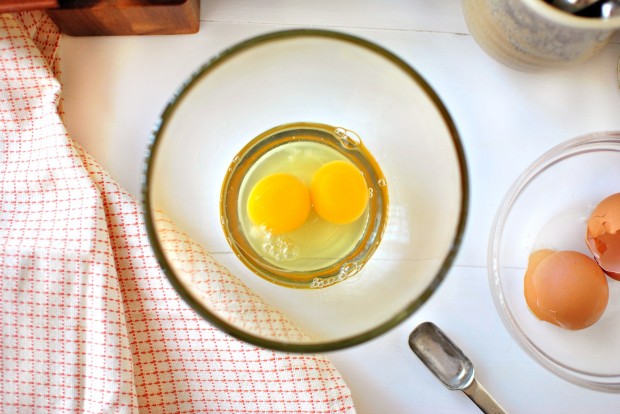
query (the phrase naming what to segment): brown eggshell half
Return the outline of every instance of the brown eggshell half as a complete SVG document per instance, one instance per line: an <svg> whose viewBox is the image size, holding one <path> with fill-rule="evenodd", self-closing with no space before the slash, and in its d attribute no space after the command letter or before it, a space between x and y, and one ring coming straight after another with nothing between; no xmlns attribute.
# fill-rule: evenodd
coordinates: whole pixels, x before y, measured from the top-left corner
<svg viewBox="0 0 620 414"><path fill-rule="evenodd" d="M608 304L609 290L605 274L593 259L581 253L572 251L559 251L541 250L533 253L530 257L524 280L524 293L528 306L534 315L539 319L570 330L580 330L590 326L600 319Z"/></svg>
<svg viewBox="0 0 620 414"><path fill-rule="evenodd" d="M620 281L620 193L616 193L602 200L594 209L588 221L586 236L586 242L589 249L600 267L611 277Z"/></svg>

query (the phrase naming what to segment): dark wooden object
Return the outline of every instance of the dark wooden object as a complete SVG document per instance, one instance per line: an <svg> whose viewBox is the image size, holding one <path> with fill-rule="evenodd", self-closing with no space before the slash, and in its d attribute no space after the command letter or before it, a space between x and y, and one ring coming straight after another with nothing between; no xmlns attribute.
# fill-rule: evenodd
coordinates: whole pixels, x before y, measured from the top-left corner
<svg viewBox="0 0 620 414"><path fill-rule="evenodd" d="M200 0L0 0L0 12L46 9L48 14L64 34L75 36L119 35L150 35L183 34L197 33L199 29Z"/></svg>
<svg viewBox="0 0 620 414"><path fill-rule="evenodd" d="M0 14L10 12L18 12L59 7L58 0L0 0Z"/></svg>

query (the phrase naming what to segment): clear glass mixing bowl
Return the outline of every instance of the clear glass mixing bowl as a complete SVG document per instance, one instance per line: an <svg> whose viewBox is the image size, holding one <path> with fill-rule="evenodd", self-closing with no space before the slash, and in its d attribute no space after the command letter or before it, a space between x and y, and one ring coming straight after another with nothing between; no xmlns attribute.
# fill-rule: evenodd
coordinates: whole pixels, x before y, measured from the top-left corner
<svg viewBox="0 0 620 414"><path fill-rule="evenodd" d="M617 354L620 347L620 282L607 277L609 288L609 303L600 320L586 329L574 331L566 330L539 320L531 313L525 301L523 282L529 254L538 249L569 250L579 251L591 257L585 242L587 220L595 206L607 196L620 192L620 132L601 132L572 139L551 149L534 162L517 180L507 194L496 216L490 238L488 261L490 287L497 310L506 328L519 345L540 364L559 376L582 386L605 391L620 391L620 359Z"/></svg>
<svg viewBox="0 0 620 414"><path fill-rule="evenodd" d="M223 51L200 68L173 97L157 125L147 159L144 186L144 206L148 235L161 266L180 295L203 317L235 337L260 346L286 351L309 352L334 350L367 341L397 325L425 303L444 278L459 247L467 214L468 190L466 164L458 133L444 105L423 78L403 60L374 43L347 34L313 29L302 29L271 33L252 38ZM356 132L385 175L389 197L387 221L380 244L359 272L333 285L316 289L295 289L269 282L251 271L230 244L221 226L220 193L222 183L237 154L251 140L274 127L297 122L317 123Z"/></svg>

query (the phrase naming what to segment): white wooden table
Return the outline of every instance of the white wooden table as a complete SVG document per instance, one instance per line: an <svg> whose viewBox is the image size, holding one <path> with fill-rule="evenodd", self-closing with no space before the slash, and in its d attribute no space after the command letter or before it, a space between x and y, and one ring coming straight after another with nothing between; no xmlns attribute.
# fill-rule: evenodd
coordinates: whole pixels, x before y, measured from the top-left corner
<svg viewBox="0 0 620 414"><path fill-rule="evenodd" d="M434 87L453 117L463 141L469 166L471 192L470 209L464 241L454 266L440 289L420 311L389 333L362 346L329 354L351 388L358 413L475 413L479 411L463 394L446 390L411 352L406 342L410 331L422 321L433 320L467 353L476 366L477 377L510 413L620 413L620 394L603 393L577 387L549 373L526 355L513 341L497 316L487 284L487 245L491 223L501 199L518 174L547 149L574 136L601 130L620 130L620 93L616 70L620 49L620 35L593 60L569 70L533 74L514 71L490 59L469 36L459 0L306 0L203 0L200 34L175 36L63 38L61 48L65 119L68 130L127 190L139 197L144 154L152 125L172 93L193 70L215 53L239 41L261 33L292 27L323 27L355 34L384 46L408 61Z"/></svg>

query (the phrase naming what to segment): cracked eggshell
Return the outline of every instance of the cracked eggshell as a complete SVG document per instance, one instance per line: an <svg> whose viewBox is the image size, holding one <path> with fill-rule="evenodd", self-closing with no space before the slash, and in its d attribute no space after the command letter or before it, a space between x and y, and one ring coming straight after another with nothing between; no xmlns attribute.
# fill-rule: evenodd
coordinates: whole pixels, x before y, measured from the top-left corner
<svg viewBox="0 0 620 414"><path fill-rule="evenodd" d="M592 325L600 319L608 304L609 294L607 279L601 269L593 259L579 252L568 251L539 250L531 254L529 260L524 280L524 294L528 307L537 318L566 329L575 330L583 329Z"/></svg>
<svg viewBox="0 0 620 414"><path fill-rule="evenodd" d="M620 281L620 193L616 193L602 200L594 209L588 221L586 236L586 242L589 249L600 267L604 270L606 274L615 279Z"/></svg>

